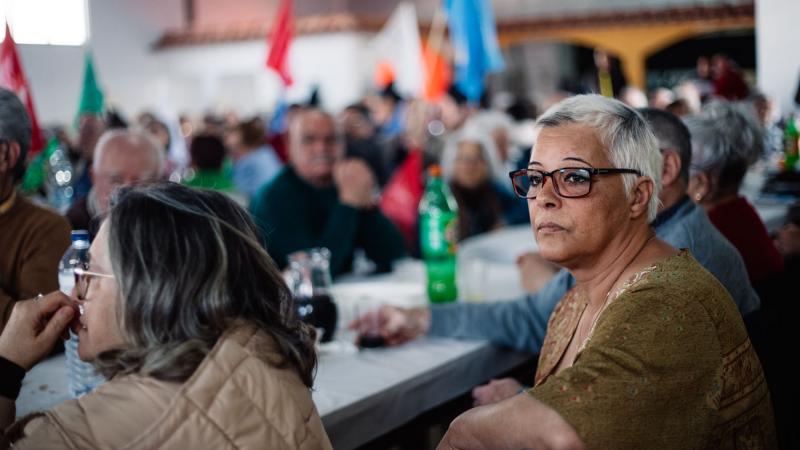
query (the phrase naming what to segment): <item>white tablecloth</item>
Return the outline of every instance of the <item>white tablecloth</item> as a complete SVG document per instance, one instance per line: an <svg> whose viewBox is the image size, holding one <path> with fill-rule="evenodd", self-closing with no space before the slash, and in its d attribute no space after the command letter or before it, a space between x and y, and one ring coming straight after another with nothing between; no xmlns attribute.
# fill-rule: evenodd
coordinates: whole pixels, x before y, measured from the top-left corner
<svg viewBox="0 0 800 450"><path fill-rule="evenodd" d="M460 297L467 301L492 301L513 299L522 295L523 291L515 261L521 253L538 250L530 225L526 224L509 227L466 239L459 244L458 257L458 284Z"/></svg>
<svg viewBox="0 0 800 450"><path fill-rule="evenodd" d="M485 342L422 338L400 347L346 353L322 354L313 397L335 449L345 449L355 447L396 428L420 414L467 392L473 387L515 367L531 356L499 349ZM364 279L345 279L334 285L333 294L339 308L340 330L356 315L383 304L405 307L427 305L424 268L421 262L408 260L397 264L393 273ZM495 294L502 291L504 280L495 279L487 284L488 292ZM346 332L339 338L351 339ZM516 274L512 259L511 271Z"/></svg>

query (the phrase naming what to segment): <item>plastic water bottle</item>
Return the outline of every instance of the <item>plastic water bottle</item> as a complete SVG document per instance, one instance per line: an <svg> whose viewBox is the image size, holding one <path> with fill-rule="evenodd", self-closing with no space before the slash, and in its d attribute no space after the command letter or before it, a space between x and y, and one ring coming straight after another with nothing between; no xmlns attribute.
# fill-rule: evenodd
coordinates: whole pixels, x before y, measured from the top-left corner
<svg viewBox="0 0 800 450"><path fill-rule="evenodd" d="M95 373L93 366L80 360L78 356L78 336L70 331L70 338L65 344L65 351L68 376L68 387L70 394L74 397L79 397L90 392L96 387L104 382L103 378ZM88 231L82 230L76 230L71 233L72 243L59 263L59 280L60 290L67 295L72 295L75 284L74 268L79 267L85 267L89 261L88 253L90 245Z"/></svg>
<svg viewBox="0 0 800 450"><path fill-rule="evenodd" d="M430 302L435 303L453 302L457 299L456 270L457 221L458 211L457 204L448 187L442 179L440 166L434 165L429 168L427 184L419 206L420 220L420 239L422 254L426 266L427 278L427 291Z"/></svg>
<svg viewBox="0 0 800 450"><path fill-rule="evenodd" d="M47 194L49 203L58 211L63 214L68 210L72 202L73 194L73 169L65 150L62 146L58 146L52 153L47 162L48 169L47 186Z"/></svg>

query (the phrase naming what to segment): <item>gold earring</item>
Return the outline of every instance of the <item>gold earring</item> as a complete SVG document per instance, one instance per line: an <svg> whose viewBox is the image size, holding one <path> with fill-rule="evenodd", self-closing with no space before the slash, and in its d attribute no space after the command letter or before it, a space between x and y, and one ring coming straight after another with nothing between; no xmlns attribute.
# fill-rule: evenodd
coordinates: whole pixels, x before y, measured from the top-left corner
<svg viewBox="0 0 800 450"><path fill-rule="evenodd" d="M695 200L696 202L700 202L702 200L703 196L699 193L698 192L695 196Z"/></svg>

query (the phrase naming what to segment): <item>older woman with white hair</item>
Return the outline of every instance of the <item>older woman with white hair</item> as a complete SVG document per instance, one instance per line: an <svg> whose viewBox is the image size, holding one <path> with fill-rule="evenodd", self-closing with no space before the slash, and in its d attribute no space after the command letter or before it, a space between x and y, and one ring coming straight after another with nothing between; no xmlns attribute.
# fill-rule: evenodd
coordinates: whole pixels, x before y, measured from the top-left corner
<svg viewBox="0 0 800 450"><path fill-rule="evenodd" d="M516 146L515 139L515 125L511 117L503 112L491 110L483 110L476 113L467 120L464 127L473 127L490 136L494 144L503 167L512 170L519 168L515 165L521 157L521 153L520 148Z"/></svg>
<svg viewBox="0 0 800 450"><path fill-rule="evenodd" d="M0 338L0 428L0 449L11 443L16 448L257 448L318 450L332 448L310 394L316 360L313 331L293 314L292 298L274 262L261 247L257 229L247 212L220 193L170 183L124 191L92 242L88 267L76 269L76 299L70 299L59 292L17 303ZM45 356L70 323L79 336L78 354L109 380L87 396L65 402L46 412L29 415L7 428L14 415L14 402L24 373Z"/></svg>
<svg viewBox="0 0 800 450"><path fill-rule="evenodd" d="M510 174L517 194L528 199L533 231L543 258L569 269L577 283L561 300L550 319L535 378L535 386L522 395L465 412L452 423L439 449L589 448L638 449L739 448L744 441L752 448L772 448L776 444L769 396L761 367L737 310L726 289L685 250L677 250L656 237L650 224L657 211L662 159L654 136L641 115L618 101L595 95L570 97L548 110L537 122L537 136L528 168Z"/></svg>
<svg viewBox="0 0 800 450"><path fill-rule="evenodd" d="M507 176L491 135L476 127L466 127L449 138L442 155L442 172L458 204L459 210L459 239L463 239L511 224L520 223L527 218L527 213L511 192L500 184Z"/></svg>
<svg viewBox="0 0 800 450"><path fill-rule="evenodd" d="M710 220L729 241L739 250L745 263L751 283L757 290L783 271L783 261L758 214L751 204L738 193L748 168L759 159L763 152L762 130L753 114L745 105L718 101L706 106L700 115L686 119L686 124L691 133L693 150L688 191L693 200L707 211Z"/></svg>

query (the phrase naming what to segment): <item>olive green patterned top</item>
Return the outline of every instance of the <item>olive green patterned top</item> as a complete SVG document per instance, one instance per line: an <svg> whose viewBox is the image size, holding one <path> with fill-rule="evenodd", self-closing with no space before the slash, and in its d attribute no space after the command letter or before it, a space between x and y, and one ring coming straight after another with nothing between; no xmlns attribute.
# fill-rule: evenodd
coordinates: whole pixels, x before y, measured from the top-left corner
<svg viewBox="0 0 800 450"><path fill-rule="evenodd" d="M678 255L665 259L634 276L620 291L614 293L572 366L554 373L576 329L587 300L577 285L562 298L551 317L540 357L535 386L527 392L553 408L573 426L590 449L756 449L776 447L774 422L768 390L759 360L751 344L738 310L725 288L686 251L682 250Z"/></svg>

